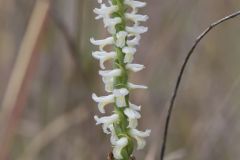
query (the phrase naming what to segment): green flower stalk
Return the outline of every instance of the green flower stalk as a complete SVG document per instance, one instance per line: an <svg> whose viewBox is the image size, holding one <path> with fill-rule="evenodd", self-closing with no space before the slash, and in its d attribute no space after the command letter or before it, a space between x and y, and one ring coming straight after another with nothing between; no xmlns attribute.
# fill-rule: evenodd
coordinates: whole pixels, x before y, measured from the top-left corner
<svg viewBox="0 0 240 160"><path fill-rule="evenodd" d="M144 7L147 3L133 0L108 0L105 5L101 0L97 0L101 8L95 8L94 11L97 15L96 19L103 19L104 24L111 36L102 40L96 40L92 38L90 40L92 44L99 46L99 50L92 53L93 57L99 60L101 69L99 72L105 85L105 89L110 95L99 97L95 94L92 95L93 100L97 102L100 113L105 113L105 106L109 104L113 104L114 110L112 115L101 117L95 116L96 124L102 124L103 130L106 134L111 134L111 143L113 146L113 155L116 160L129 160L134 150L135 140L137 143L137 149L141 149L145 147L145 142L144 138L150 135L150 129L144 132L137 130L138 120L141 116L139 112L141 107L129 102L129 92L134 89L146 89L146 86L138 85L128 82L128 76L129 72L138 72L145 68L144 65L132 63L136 49L135 47L139 44L141 37L140 35L149 29L146 27L140 26L140 22L145 22L149 17L145 15L137 14L138 9ZM113 69L109 70L105 70L104 61L113 60ZM113 46L114 51L106 51L105 47L109 45ZM126 26L130 21L133 26ZM127 12L130 8L131 12Z"/></svg>

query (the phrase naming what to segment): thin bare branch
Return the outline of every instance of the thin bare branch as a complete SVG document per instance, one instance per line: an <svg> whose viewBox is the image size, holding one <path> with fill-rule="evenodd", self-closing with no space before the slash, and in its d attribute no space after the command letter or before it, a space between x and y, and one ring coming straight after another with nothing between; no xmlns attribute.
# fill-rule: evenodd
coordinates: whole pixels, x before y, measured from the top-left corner
<svg viewBox="0 0 240 160"><path fill-rule="evenodd" d="M80 44L80 42L77 43L77 41L71 34L68 27L64 24L63 20L59 17L52 11L51 13L50 11L50 17L52 21L56 27L61 33L67 45L70 52L69 53L76 67L79 76L80 74L82 78L82 80L85 84L88 80L86 78L87 76L85 75L86 73L83 68L81 62L81 47L77 44Z"/></svg>
<svg viewBox="0 0 240 160"><path fill-rule="evenodd" d="M217 21L213 23L198 36L195 41L193 45L187 54L187 55L182 65L176 81L176 84L174 89L173 92L168 109L164 130L163 141L162 140L161 151L160 160L163 160L164 158L165 151L167 140L168 133L172 112L177 94L179 89L180 83L181 83L184 72L189 61L194 52L195 49L201 40L213 29L224 22L234 18L240 15L240 11L238 11L234 13Z"/></svg>
<svg viewBox="0 0 240 160"><path fill-rule="evenodd" d="M80 61L81 56L79 47L76 42L76 41L72 35L70 34L69 30L62 20L53 12L50 12L50 17L53 22L55 25L61 32L64 38L65 39L70 51L71 57L72 55L72 58L76 65L79 67L81 66Z"/></svg>

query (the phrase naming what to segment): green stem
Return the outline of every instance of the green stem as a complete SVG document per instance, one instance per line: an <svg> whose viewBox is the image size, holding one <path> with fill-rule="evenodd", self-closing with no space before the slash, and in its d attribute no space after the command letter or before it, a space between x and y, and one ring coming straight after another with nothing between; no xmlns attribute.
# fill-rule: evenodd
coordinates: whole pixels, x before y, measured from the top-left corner
<svg viewBox="0 0 240 160"><path fill-rule="evenodd" d="M123 157L124 158L120 160L130 160L133 150L133 141L131 137L129 136L128 131L128 119L126 115L124 113L124 108L119 108L115 102L114 108L114 112L118 114L120 118L119 122L114 124L115 130L118 137L119 138L124 137L128 137L128 144L127 146L123 148L121 153ZM115 78L114 83L114 89L127 88L128 88L127 83L128 85L128 72L126 68L126 64L124 62L124 55L126 55L122 52L122 48L115 46L115 50L117 54L117 56L115 60L114 59L114 63L113 67L116 69L117 68L122 70L120 71L122 71L120 76ZM114 13L113 12L113 17L120 17L122 21L122 22L118 24L115 26L116 30L117 33L121 31L125 31L126 22L124 13L125 15L126 8L124 4L124 0L112 0L113 4L118 6L118 11ZM125 107L129 107L129 96L128 94L125 98L127 106ZM112 35L115 37L116 39L116 35Z"/></svg>

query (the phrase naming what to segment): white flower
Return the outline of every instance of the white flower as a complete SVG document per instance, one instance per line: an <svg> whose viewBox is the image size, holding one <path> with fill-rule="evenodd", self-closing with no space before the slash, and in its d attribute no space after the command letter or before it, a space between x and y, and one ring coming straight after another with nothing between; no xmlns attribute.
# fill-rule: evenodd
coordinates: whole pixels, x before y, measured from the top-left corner
<svg viewBox="0 0 240 160"><path fill-rule="evenodd" d="M136 26L137 25L138 25L139 22L145 22L149 17L147 15L143 15L131 13L126 13L125 15L127 19L128 19L134 22Z"/></svg>
<svg viewBox="0 0 240 160"><path fill-rule="evenodd" d="M133 35L129 34L129 38L130 37L134 36L134 38L129 40L127 40L127 44L128 46L132 46L139 45L139 40L140 42L141 36L139 34L135 35Z"/></svg>
<svg viewBox="0 0 240 160"><path fill-rule="evenodd" d="M139 119L141 116L139 112L131 108L127 108L124 110L124 114L128 117L129 124L128 127L131 128L136 128L138 124L137 119Z"/></svg>
<svg viewBox="0 0 240 160"><path fill-rule="evenodd" d="M121 23L121 18L117 17L113 17L115 18L108 18L104 19L104 27L110 27L108 26L115 27L116 24Z"/></svg>
<svg viewBox="0 0 240 160"><path fill-rule="evenodd" d="M121 21L122 21L120 17L117 17L111 18L112 13L116 11L117 11L118 7L119 6L114 5L113 6L111 2L109 7L108 8L105 4L101 4L101 8L96 8L92 11L95 11L93 12L99 15L95 18L98 19L99 19L103 18L104 26L105 27L107 27L109 32L112 34L114 34L116 32L115 25L121 23Z"/></svg>
<svg viewBox="0 0 240 160"><path fill-rule="evenodd" d="M98 108L101 113L105 113L104 107L109 104L114 102L114 95L111 95L99 97L95 94L92 94L92 99L96 102L98 103Z"/></svg>
<svg viewBox="0 0 240 160"><path fill-rule="evenodd" d="M125 46L126 40L126 36L127 38L128 33L124 31L121 31L117 33L116 36L116 43L115 41L116 46L121 48Z"/></svg>
<svg viewBox="0 0 240 160"><path fill-rule="evenodd" d="M148 27L138 26L131 26L133 27L126 26L126 31L133 34L140 34L144 33L148 31Z"/></svg>
<svg viewBox="0 0 240 160"><path fill-rule="evenodd" d="M100 51L96 51L92 53L92 56L97 59L100 60L100 67L103 69L105 69L104 62L108 60L113 59L116 57L116 52L110 52Z"/></svg>
<svg viewBox="0 0 240 160"><path fill-rule="evenodd" d="M96 8L92 11L98 15L96 18L96 19L107 18L111 17L111 14L119 9L118 8L118 7L114 5L112 5L109 7L108 8L105 4L101 4L101 8Z"/></svg>
<svg viewBox="0 0 240 160"><path fill-rule="evenodd" d="M144 139L144 138L149 136L151 132L151 130L147 130L144 132L140 131L136 129L131 129L130 131L130 135L136 139L137 141L137 147L138 145L137 149L143 149L146 143Z"/></svg>
<svg viewBox="0 0 240 160"><path fill-rule="evenodd" d="M117 135L115 131L114 125L112 124L113 125L109 125L109 127L108 127L111 133L111 137L110 140L111 144L114 144L112 145L116 144L116 141L119 140Z"/></svg>
<svg viewBox="0 0 240 160"><path fill-rule="evenodd" d="M102 79L105 85L105 90L108 92L112 92L113 90L113 86L114 78L121 75L121 70L119 69L116 69L112 70L106 70L102 71L104 70L99 71L99 73L102 77Z"/></svg>
<svg viewBox="0 0 240 160"><path fill-rule="evenodd" d="M127 63L126 68L131 71L136 72L140 71L145 68L145 66L140 64L128 64Z"/></svg>
<svg viewBox="0 0 240 160"><path fill-rule="evenodd" d="M115 26L120 23L121 23L121 18L117 17L113 17L115 18L104 18L103 20L104 24L104 28L105 26L107 28L109 33L113 34L117 33L116 32Z"/></svg>
<svg viewBox="0 0 240 160"><path fill-rule="evenodd" d="M117 17L113 18L106 18L103 20L104 24L104 27L107 27L108 32L111 34L115 34L116 32L115 26L120 23L121 23L121 18Z"/></svg>
<svg viewBox="0 0 240 160"><path fill-rule="evenodd" d="M125 96L129 94L129 92L126 88L123 88L119 89L115 89L114 88L113 93L116 99L116 105L119 107L125 107L127 105L126 102Z"/></svg>
<svg viewBox="0 0 240 160"><path fill-rule="evenodd" d="M94 116L94 118L96 121L96 123L97 125L102 124L102 126L104 133L108 134L112 133L108 130L110 130L109 127L110 129L111 125L119 120L119 116L118 114L114 114L110 116L107 116L99 118L98 116Z"/></svg>
<svg viewBox="0 0 240 160"><path fill-rule="evenodd" d="M125 52L124 63L131 63L133 61L133 57L136 52L136 49L132 47L124 47L122 51L123 51L124 54Z"/></svg>
<svg viewBox="0 0 240 160"><path fill-rule="evenodd" d="M129 102L129 107L132 109L137 110L135 111L140 111L141 110L141 106L138 106Z"/></svg>
<svg viewBox="0 0 240 160"><path fill-rule="evenodd" d="M133 9L133 13L136 13L138 8L142 8L143 7L147 5L145 4L147 3L133 0L125 0L124 3L129 6Z"/></svg>
<svg viewBox="0 0 240 160"><path fill-rule="evenodd" d="M115 69L111 70L100 70L99 73L102 77L116 77L121 75L121 70L119 69Z"/></svg>
<svg viewBox="0 0 240 160"><path fill-rule="evenodd" d="M90 42L95 45L98 45L101 51L103 51L103 49L105 46L114 44L114 38L112 37L108 37L108 38L100 40L95 40L94 38L90 38Z"/></svg>
<svg viewBox="0 0 240 160"><path fill-rule="evenodd" d="M108 92L112 92L113 90L114 78L103 78L103 81L105 85L105 91Z"/></svg>
<svg viewBox="0 0 240 160"><path fill-rule="evenodd" d="M148 87L147 86L134 84L129 82L128 85L129 89L147 89Z"/></svg>
<svg viewBox="0 0 240 160"><path fill-rule="evenodd" d="M128 139L125 137L120 138L117 142L116 140L116 143L114 145L113 154L115 159L122 159L123 157L121 153L122 149L126 146L127 146L128 142Z"/></svg>
<svg viewBox="0 0 240 160"><path fill-rule="evenodd" d="M115 34L116 33L116 29L115 26L109 26L107 29L110 34Z"/></svg>
<svg viewBox="0 0 240 160"><path fill-rule="evenodd" d="M124 111L125 115L129 118L133 119L137 119L141 118L141 117L140 113L135 110L131 108L126 108Z"/></svg>

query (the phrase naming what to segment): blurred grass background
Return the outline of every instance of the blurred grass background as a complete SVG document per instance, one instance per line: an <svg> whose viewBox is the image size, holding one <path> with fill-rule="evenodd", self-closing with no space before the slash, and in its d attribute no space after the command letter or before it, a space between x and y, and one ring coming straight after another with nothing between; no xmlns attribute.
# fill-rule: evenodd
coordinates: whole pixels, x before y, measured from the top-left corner
<svg viewBox="0 0 240 160"><path fill-rule="evenodd" d="M89 43L89 37L103 38L107 36L101 21L95 21L92 11L97 5L96 0L54 0L51 4L46 21L40 35L35 51L37 55L30 75L31 79L25 86L27 92L22 114L16 118L15 135L10 146L7 156L9 160L39 160L93 160L106 159L106 155L111 149L109 139L101 130L101 126L96 126L92 117L96 114L100 114L97 110L96 104L91 100L91 93L95 92L100 95L104 94L103 85L98 75L99 63L91 57L91 51L97 49ZM167 148L168 160L172 160L179 155L185 160L239 160L240 154L240 110L239 106L240 84L240 72L239 68L240 50L240 19L236 18L223 24L212 32L201 42L192 58L184 77L176 104L171 123ZM137 160L152 160L159 159L160 151L160 145L163 129L163 119L166 112L166 107L175 83L177 74L185 56L197 36L212 22L240 9L240 0L148 0L148 6L140 12L147 14L150 18L145 25L149 27L149 31L143 37L134 61L146 65L146 69L139 73L131 75L131 81L148 85L149 89L145 91L132 92L131 101L137 104L143 104L142 117L140 124L141 129L148 128L152 129L152 133L144 150L135 153ZM2 103L23 40L36 0L0 0L0 103ZM9 121L4 118L0 125L8 125ZM2 131L0 143L4 138L4 131Z"/></svg>

